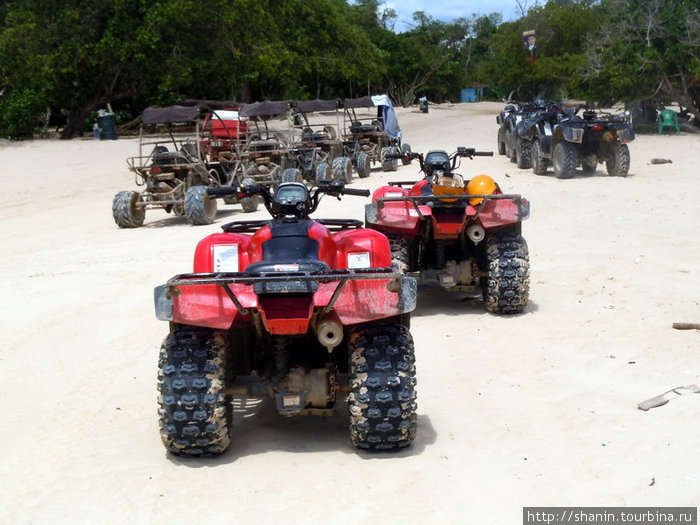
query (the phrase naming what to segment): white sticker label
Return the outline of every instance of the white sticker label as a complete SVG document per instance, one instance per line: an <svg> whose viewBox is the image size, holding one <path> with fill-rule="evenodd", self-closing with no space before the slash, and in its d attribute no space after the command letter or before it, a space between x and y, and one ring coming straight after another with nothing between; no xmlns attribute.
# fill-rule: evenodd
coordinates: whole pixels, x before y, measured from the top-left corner
<svg viewBox="0 0 700 525"><path fill-rule="evenodd" d="M408 210L409 216L418 217L419 215L418 210L415 209L415 208L411 208Z"/></svg>
<svg viewBox="0 0 700 525"><path fill-rule="evenodd" d="M370 252L357 252L355 253L349 253L347 257L347 266L349 269L366 268L370 268Z"/></svg>
<svg viewBox="0 0 700 525"><path fill-rule="evenodd" d="M238 244L234 244L232 245L214 245L213 250L213 272L239 272L238 248Z"/></svg>

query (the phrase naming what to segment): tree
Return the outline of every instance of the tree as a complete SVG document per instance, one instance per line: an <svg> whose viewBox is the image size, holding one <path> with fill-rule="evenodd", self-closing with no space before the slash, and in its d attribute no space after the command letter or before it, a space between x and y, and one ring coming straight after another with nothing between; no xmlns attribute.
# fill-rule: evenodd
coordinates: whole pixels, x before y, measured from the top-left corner
<svg viewBox="0 0 700 525"><path fill-rule="evenodd" d="M599 99L609 96L622 101L643 100L654 101L658 106L674 100L700 118L700 13L694 0L605 0L603 4L605 18L599 30L591 34L588 42L587 59L582 69L583 79L581 86L590 96Z"/></svg>

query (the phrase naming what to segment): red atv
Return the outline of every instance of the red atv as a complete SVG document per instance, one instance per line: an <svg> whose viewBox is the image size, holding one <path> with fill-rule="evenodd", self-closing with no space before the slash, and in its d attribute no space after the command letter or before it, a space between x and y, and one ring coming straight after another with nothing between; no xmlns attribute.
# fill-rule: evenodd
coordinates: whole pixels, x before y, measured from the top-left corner
<svg viewBox="0 0 700 525"><path fill-rule="evenodd" d="M424 156L419 153L407 153L401 158L418 159L425 178L419 181L395 182L374 191L371 204L366 205L366 225L388 235L395 266L404 273L417 273L421 279L436 280L447 290L472 292L480 288L488 311L496 314L521 313L527 304L529 293L529 255L526 241L521 235L521 221L529 217L529 202L519 195L504 195L492 178L486 175L478 175L467 181L456 172L462 157L493 156L493 152L479 152L471 148L460 147L452 156L441 150L430 151Z"/></svg>
<svg viewBox="0 0 700 525"><path fill-rule="evenodd" d="M233 394L273 397L280 415L314 414L327 415L333 410L339 392L349 392L350 435L354 446L369 449L390 449L408 446L416 435L416 410L414 350L408 318L416 303L416 280L394 270L388 239L378 231L363 229L361 220L309 219L324 194L369 196L369 191L345 188L341 181L324 183L311 190L300 182L283 182L273 191L269 187L255 186L208 189L210 197L224 197L235 193L238 199L260 195L273 220L236 221L223 226L223 232L210 235L198 243L194 259L194 273L178 275L155 289L156 316L170 322L170 332L161 346L158 374L160 431L165 446L171 453L198 456L221 453L229 446Z"/></svg>

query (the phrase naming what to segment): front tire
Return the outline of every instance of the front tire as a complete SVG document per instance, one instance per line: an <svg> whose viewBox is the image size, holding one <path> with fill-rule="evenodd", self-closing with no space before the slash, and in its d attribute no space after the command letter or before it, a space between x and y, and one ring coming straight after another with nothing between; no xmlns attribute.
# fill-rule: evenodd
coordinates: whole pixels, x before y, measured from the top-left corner
<svg viewBox="0 0 700 525"><path fill-rule="evenodd" d="M494 314L511 314L522 313L529 300L529 253L527 243L521 235L513 233L497 233L487 238L486 250L488 275L484 287L483 293L487 311Z"/></svg>
<svg viewBox="0 0 700 525"><path fill-rule="evenodd" d="M577 163L577 155L576 146L569 142L563 141L557 143L554 147L552 158L554 172L556 177L560 179L569 179L574 176Z"/></svg>
<svg viewBox="0 0 700 525"><path fill-rule="evenodd" d="M226 347L222 332L204 329L185 328L171 332L165 339L160 350L158 379L160 436L167 450L175 455L210 456L224 452L230 443L230 431L232 407L227 401L224 394L226 379Z"/></svg>
<svg viewBox="0 0 700 525"><path fill-rule="evenodd" d="M195 225L205 225L213 223L217 214L217 205L216 200L209 197L206 192L207 186L198 185L188 189L185 195L185 213L190 224Z"/></svg>
<svg viewBox="0 0 700 525"><path fill-rule="evenodd" d="M543 153L540 141L536 139L533 141L531 154L532 158L532 168L534 173L538 175L546 175L548 166L548 162Z"/></svg>
<svg viewBox="0 0 700 525"><path fill-rule="evenodd" d="M142 226L145 218L145 207L136 205L142 201L142 196L137 191L121 191L115 195L112 206L113 218L118 227L123 228L134 228Z"/></svg>
<svg viewBox="0 0 700 525"><path fill-rule="evenodd" d="M512 141L513 139L511 130L506 130L504 135L505 139L505 153L511 162L515 163L517 159L516 158L516 153L515 148Z"/></svg>
<svg viewBox="0 0 700 525"><path fill-rule="evenodd" d="M629 171L631 159L629 149L626 144L617 144L611 156L606 161L606 168L609 175L612 176L626 177Z"/></svg>
<svg viewBox="0 0 700 525"><path fill-rule="evenodd" d="M376 323L354 328L350 336L348 346L351 374L351 391L348 397L348 405L350 417L350 436L353 444L358 448L378 450L396 449L408 446L415 439L417 426L415 385L416 379L414 347L411 335L406 327L397 323Z"/></svg>

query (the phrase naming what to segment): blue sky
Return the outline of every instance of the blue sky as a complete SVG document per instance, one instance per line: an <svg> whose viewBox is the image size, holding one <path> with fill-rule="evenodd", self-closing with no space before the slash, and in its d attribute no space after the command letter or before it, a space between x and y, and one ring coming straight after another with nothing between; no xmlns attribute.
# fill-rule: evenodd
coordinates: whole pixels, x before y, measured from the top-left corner
<svg viewBox="0 0 700 525"><path fill-rule="evenodd" d="M435 19L447 21L460 17L470 17L474 12L478 15L485 15L495 12L501 13L504 21L514 20L521 14L515 0L436 0L429 1L421 0L393 0L386 2L387 7L393 8L398 13L398 20L394 30L400 32L411 28L408 24L413 23L412 14L416 11L424 11ZM530 7L535 4L535 0L525 0L520 3L525 6Z"/></svg>

